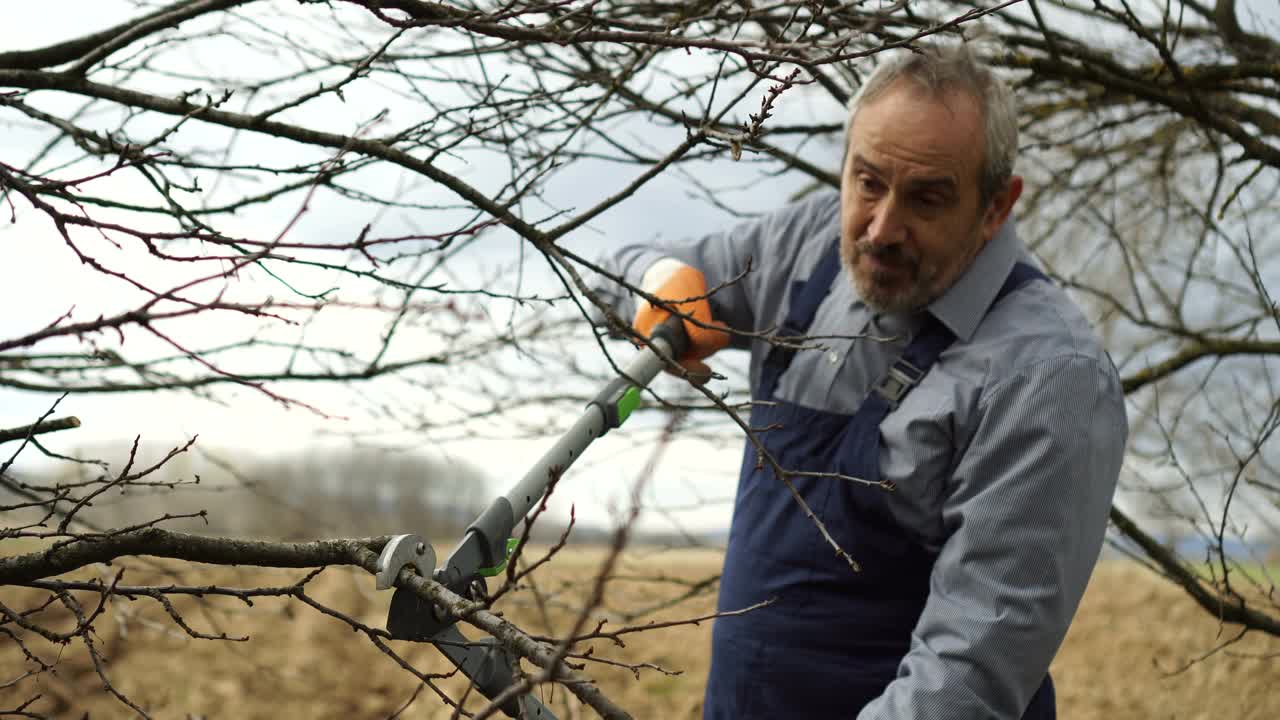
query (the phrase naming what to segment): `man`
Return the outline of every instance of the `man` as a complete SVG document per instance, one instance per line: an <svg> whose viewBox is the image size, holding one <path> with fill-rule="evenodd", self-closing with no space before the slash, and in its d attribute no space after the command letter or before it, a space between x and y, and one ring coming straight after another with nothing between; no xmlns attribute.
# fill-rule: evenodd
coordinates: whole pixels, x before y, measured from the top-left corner
<svg viewBox="0 0 1280 720"><path fill-rule="evenodd" d="M1018 134L1013 103L1005 86L961 44L898 55L875 69L851 104L841 188L737 229L677 248L626 247L617 257L620 273L698 321L685 323L693 345L681 363L694 374L706 372L700 361L726 345L751 350L752 427L811 511L860 568L852 570L750 443L745 450L720 592L719 609L726 612L771 599L763 609L716 620L705 719L846 717L864 720L1054 718L1056 705L1047 669L1068 627L1098 555L1127 434L1122 392L1114 368L1079 309L1035 268L1008 219L1023 184L1012 172ZM646 334L667 312L642 302L635 327ZM808 340L779 344L761 336L774 331ZM756 335L719 332L717 323Z"/></svg>

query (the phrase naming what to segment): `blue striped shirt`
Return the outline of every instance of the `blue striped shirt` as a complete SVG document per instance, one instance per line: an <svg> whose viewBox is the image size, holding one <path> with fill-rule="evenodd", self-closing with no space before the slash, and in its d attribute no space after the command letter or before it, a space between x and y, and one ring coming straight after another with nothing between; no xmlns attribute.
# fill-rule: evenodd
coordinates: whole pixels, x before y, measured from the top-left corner
<svg viewBox="0 0 1280 720"><path fill-rule="evenodd" d="M888 501L904 528L938 553L927 602L895 681L857 717L861 720L1019 718L1061 644L1099 554L1127 436L1124 400L1117 373L1084 315L1059 287L1043 282L1029 283L986 312L1015 261L1032 262L1009 221L950 288L926 308L959 338L881 427L880 473L896 487ZM673 257L704 271L710 288L734 280L712 297L713 316L734 328L759 332L778 327L785 316L791 282L806 278L839 232L839 193L827 192L771 215L686 244L625 247L614 256L610 266L634 285L658 258ZM776 397L809 407L851 415L920 325L917 314L879 314L862 302L846 273L836 280L810 328L812 349L799 352L778 385ZM733 346L750 351L750 380L755 388L769 346L767 340L736 337ZM630 299L618 296L618 311L630 313Z"/></svg>

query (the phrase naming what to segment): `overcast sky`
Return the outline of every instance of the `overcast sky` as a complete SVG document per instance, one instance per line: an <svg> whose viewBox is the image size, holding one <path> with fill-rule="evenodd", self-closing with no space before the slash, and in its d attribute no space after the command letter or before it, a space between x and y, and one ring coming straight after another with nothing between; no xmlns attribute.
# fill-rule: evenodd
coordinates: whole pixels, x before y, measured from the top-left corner
<svg viewBox="0 0 1280 720"><path fill-rule="evenodd" d="M137 396L89 396L68 398L57 413L79 415L85 427L47 442L59 447L115 441L139 432L154 445L166 446L198 432L205 446L263 453L305 446L321 431L341 436L345 419L320 417L306 411L286 410L256 392L226 393L228 405L199 401L177 392ZM0 299L10 311L0 318L0 338L46 324L75 305L82 312L129 303L129 296L116 284L69 260L69 252L42 217L24 211L15 223L0 227L0 243L10 244L0 268ZM575 248L602 251L621 242L663 236L695 236L723 226L727 216L692 197L677 182L659 181L568 240ZM642 428L625 428L600 442L567 477L561 493L577 501L580 521L600 525L625 498L649 451L635 441L650 434ZM0 50L40 47L119 22L137 12L111 0L52 0L30 3L12 1L0 3ZM652 490L675 506L690 506L708 498L730 498L741 448L736 441L718 449L699 442L675 446L659 474L663 481ZM549 444L548 440L501 440L479 438L434 450L471 459L495 477L495 492L516 479ZM0 428L24 424L45 412L53 397L0 390ZM604 187L616 187L620 179L584 172L567 176L557 184L557 202L573 205L576 194L595 199ZM740 206L763 208L776 207L803 182L795 177L748 188L734 196ZM1247 24L1273 32L1280 10L1277 0L1241 0ZM0 161L38 141L0 113ZM475 261L476 268L498 267L515 255L516 243L495 235ZM701 528L728 526L729 506L723 502L683 516L685 522ZM364 219L327 215L319 208L308 220L312 229L358 227ZM283 226L287 219L278 208L275 216L252 216L231 221L231 231L254 224ZM326 406L325 395L309 389L301 392L332 415L343 415L342 407ZM732 179L739 167L727 162L723 165L726 178ZM354 334L370 328L345 327L334 332ZM221 332L215 321L206 328L210 338ZM14 246L20 246L22 262L12 262ZM664 523L657 515L651 515L656 527Z"/></svg>

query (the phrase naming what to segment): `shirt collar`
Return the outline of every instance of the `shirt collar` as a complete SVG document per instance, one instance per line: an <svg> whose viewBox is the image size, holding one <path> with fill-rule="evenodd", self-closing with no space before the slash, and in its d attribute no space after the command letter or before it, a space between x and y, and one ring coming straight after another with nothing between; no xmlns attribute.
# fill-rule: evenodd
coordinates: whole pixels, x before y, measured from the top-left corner
<svg viewBox="0 0 1280 720"><path fill-rule="evenodd" d="M993 237L980 251L968 269L964 271L950 288L928 305L928 311L953 332L960 341L970 340L1015 263L1019 254L1019 241L1016 234L1015 221L1011 218L1004 223Z"/></svg>

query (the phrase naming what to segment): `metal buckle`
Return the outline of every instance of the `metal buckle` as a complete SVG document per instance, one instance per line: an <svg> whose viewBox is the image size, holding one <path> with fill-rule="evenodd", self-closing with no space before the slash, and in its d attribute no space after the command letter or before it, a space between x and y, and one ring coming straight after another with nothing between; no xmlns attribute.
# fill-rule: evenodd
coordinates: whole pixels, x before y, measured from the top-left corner
<svg viewBox="0 0 1280 720"><path fill-rule="evenodd" d="M896 409L902 399L923 377L925 372L904 359L899 358L889 369L886 375L875 387L874 391L887 401L891 409Z"/></svg>

